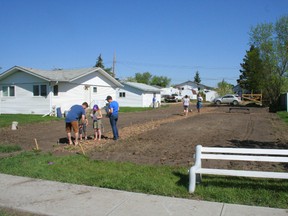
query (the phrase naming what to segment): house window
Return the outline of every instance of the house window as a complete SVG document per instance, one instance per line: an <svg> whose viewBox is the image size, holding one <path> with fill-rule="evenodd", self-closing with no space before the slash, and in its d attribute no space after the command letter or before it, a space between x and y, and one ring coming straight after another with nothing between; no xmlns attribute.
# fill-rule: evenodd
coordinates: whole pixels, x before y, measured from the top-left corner
<svg viewBox="0 0 288 216"><path fill-rule="evenodd" d="M47 96L47 86L45 85L33 85L33 96Z"/></svg>
<svg viewBox="0 0 288 216"><path fill-rule="evenodd" d="M53 92L54 96L58 96L58 85L54 85L53 88Z"/></svg>
<svg viewBox="0 0 288 216"><path fill-rule="evenodd" d="M97 93L97 87L93 87L93 93Z"/></svg>
<svg viewBox="0 0 288 216"><path fill-rule="evenodd" d="M3 97L9 97L7 96L14 97L15 95L15 86L2 86L2 93Z"/></svg>
<svg viewBox="0 0 288 216"><path fill-rule="evenodd" d="M119 97L121 98L122 97L126 97L126 93L124 92L119 92Z"/></svg>

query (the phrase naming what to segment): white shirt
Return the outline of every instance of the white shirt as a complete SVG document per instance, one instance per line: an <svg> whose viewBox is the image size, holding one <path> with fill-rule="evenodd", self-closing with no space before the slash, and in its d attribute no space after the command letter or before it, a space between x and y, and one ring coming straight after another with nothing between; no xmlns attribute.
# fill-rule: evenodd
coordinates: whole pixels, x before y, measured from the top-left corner
<svg viewBox="0 0 288 216"><path fill-rule="evenodd" d="M185 106L189 106L190 100L189 96L188 98L183 98L183 105Z"/></svg>

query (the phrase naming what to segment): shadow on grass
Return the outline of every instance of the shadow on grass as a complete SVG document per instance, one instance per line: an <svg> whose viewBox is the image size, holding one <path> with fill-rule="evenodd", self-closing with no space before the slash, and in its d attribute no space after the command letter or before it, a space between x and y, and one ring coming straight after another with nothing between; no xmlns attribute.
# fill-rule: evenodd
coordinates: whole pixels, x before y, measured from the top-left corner
<svg viewBox="0 0 288 216"><path fill-rule="evenodd" d="M189 174L184 174L177 171L177 172L175 171L171 173L174 173L172 174L178 177L180 179L175 183L179 186L181 186L187 189L188 189L189 185Z"/></svg>
<svg viewBox="0 0 288 216"><path fill-rule="evenodd" d="M257 189L265 190L273 192L279 192L288 191L288 187L287 180L271 179L254 179L250 178L232 177L228 177L208 176L204 176L200 185L204 187L233 188L238 189L259 190Z"/></svg>
<svg viewBox="0 0 288 216"><path fill-rule="evenodd" d="M287 180L275 179L264 179L254 178L256 179L251 178L231 177L211 176L203 175L202 180L203 181L199 184L203 187L208 187L223 188L240 189L253 190L257 190L259 189L273 192L277 193L278 192L288 191L288 185ZM176 183L177 185L186 188L188 191L189 185L189 174L185 174L178 172L173 172L173 176L174 175L180 178L179 179Z"/></svg>

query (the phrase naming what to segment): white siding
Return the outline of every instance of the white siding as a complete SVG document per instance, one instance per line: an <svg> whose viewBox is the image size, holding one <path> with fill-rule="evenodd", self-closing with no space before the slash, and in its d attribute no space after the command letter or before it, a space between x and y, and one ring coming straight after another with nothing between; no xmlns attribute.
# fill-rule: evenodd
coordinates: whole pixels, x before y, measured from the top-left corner
<svg viewBox="0 0 288 216"><path fill-rule="evenodd" d="M52 112L52 107L61 108L62 113L70 109L71 106L75 104L82 104L85 100L91 107L96 103L102 108L105 104L105 100L108 95L111 95L114 100L116 97L116 86L108 79L98 72L88 74L70 83L68 82L57 82L59 83L52 82L50 83L37 77L21 71L17 71L6 78L0 81L0 113L9 113L13 114L18 113L28 114L32 113L39 114L46 114ZM47 84L47 97L37 96L33 96L33 85L37 84ZM15 85L15 97L2 97L2 85ZM58 96L54 96L53 91L53 86L58 84ZM97 92L93 93L93 87L97 87Z"/></svg>
<svg viewBox="0 0 288 216"><path fill-rule="evenodd" d="M49 112L50 108L49 107L49 91L50 87L49 86L49 82L28 74L19 72L15 72L10 76L5 79L1 80L0 85L1 96L0 111L1 113L14 114L18 113L27 114L43 114ZM33 85L47 85L47 97L41 96L33 96ZM11 85L15 86L15 97L3 97L2 86L5 85Z"/></svg>
<svg viewBox="0 0 288 216"><path fill-rule="evenodd" d="M152 93L143 93L143 107L152 107L153 105L153 100L154 94ZM157 102L157 99L156 100Z"/></svg>
<svg viewBox="0 0 288 216"><path fill-rule="evenodd" d="M178 94L179 96L179 90L175 88L171 87L167 87L169 88L162 88L161 91L161 95L167 95Z"/></svg>
<svg viewBox="0 0 288 216"><path fill-rule="evenodd" d="M84 102L83 97L84 91L84 87L80 85L68 83L63 83L59 82L58 85L58 96L53 96L51 101L51 105L56 107L60 107L62 112L69 110L72 105L77 104L81 104Z"/></svg>
<svg viewBox="0 0 288 216"><path fill-rule="evenodd" d="M129 107L150 107L153 105L152 104L154 93L150 92L146 92L141 90L124 84L124 87L120 89L117 90L117 100L120 106ZM161 96L159 92L157 95L156 93L156 102L158 101L160 104L161 100ZM120 97L120 92L125 92L125 97Z"/></svg>
<svg viewBox="0 0 288 216"><path fill-rule="evenodd" d="M119 106L126 107L143 107L142 101L143 103L142 95L142 91L135 88L133 88L129 86L124 86L124 88L118 89L117 94L117 98L119 105ZM119 97L119 93L121 92L125 92L125 97Z"/></svg>
<svg viewBox="0 0 288 216"><path fill-rule="evenodd" d="M206 97L205 95L206 101L213 102L213 101L218 95L219 94L215 91L211 90L207 91L205 93Z"/></svg>
<svg viewBox="0 0 288 216"><path fill-rule="evenodd" d="M86 76L73 81L72 83L58 83L58 92L59 90L58 96L53 96L52 101L52 106L61 107L62 114L63 113L68 110L75 104L82 104L83 102L87 102L91 108L94 104L98 104L101 107L105 106L105 99L109 94L114 100L116 97L116 87L110 86L112 85L111 81L110 81L103 76L97 72L95 72ZM97 91L95 94L93 91L93 87L97 87Z"/></svg>

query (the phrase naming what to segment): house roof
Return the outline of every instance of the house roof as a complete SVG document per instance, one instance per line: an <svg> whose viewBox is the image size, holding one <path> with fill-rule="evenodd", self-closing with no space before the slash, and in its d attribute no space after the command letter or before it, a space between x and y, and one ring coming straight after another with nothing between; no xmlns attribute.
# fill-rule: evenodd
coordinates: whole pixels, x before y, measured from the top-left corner
<svg viewBox="0 0 288 216"><path fill-rule="evenodd" d="M207 86L202 84L198 84L195 82L189 80L187 81L186 82L175 85L175 87L183 86L186 85L193 86L195 88L200 87L202 89L207 89L212 90L215 88Z"/></svg>
<svg viewBox="0 0 288 216"><path fill-rule="evenodd" d="M21 71L32 75L45 80L49 81L70 82L94 72L97 72L101 74L117 86L121 87L123 85L115 79L102 69L97 67L90 68L72 69L66 70L68 69L50 70L45 70L29 68L27 67L15 66L0 74L0 80L18 71Z"/></svg>
<svg viewBox="0 0 288 216"><path fill-rule="evenodd" d="M160 89L149 85L143 83L129 82L122 82L123 85L125 86L125 85L141 90L147 92L160 93Z"/></svg>

